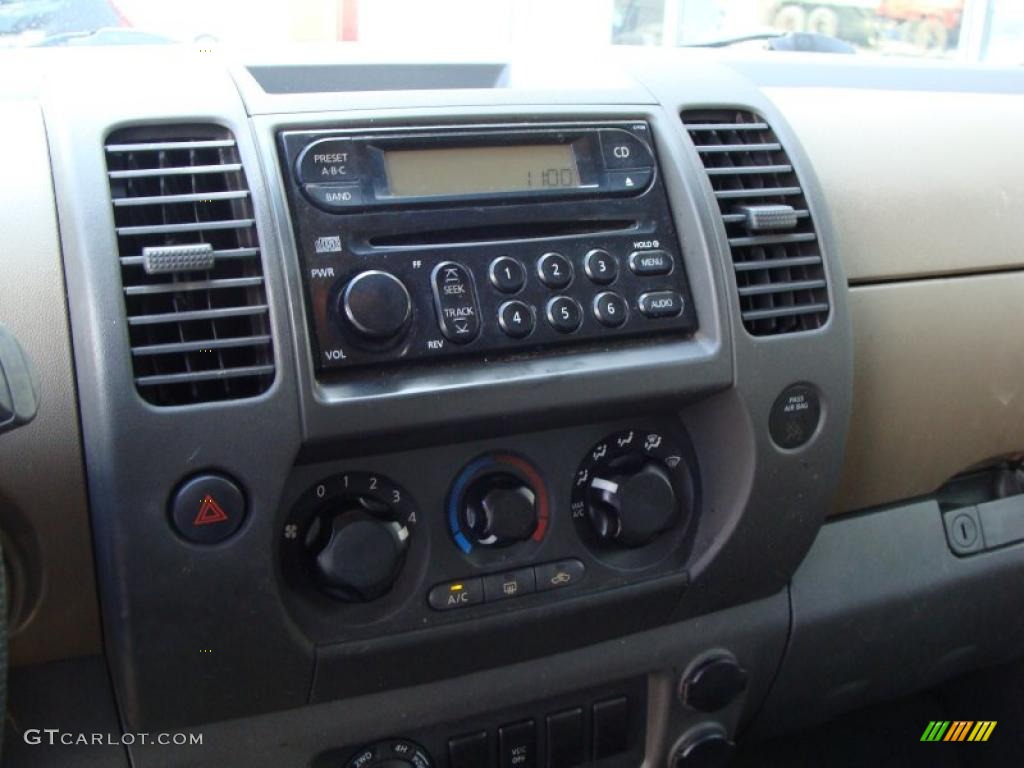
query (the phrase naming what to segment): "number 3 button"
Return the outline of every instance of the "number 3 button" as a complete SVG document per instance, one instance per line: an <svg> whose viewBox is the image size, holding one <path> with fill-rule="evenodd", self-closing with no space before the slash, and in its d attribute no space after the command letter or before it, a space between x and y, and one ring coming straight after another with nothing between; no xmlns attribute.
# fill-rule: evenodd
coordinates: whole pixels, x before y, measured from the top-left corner
<svg viewBox="0 0 1024 768"><path fill-rule="evenodd" d="M513 338L524 338L532 332L534 327L534 314L531 307L521 301L508 301L501 305L498 314L499 325L506 334Z"/></svg>

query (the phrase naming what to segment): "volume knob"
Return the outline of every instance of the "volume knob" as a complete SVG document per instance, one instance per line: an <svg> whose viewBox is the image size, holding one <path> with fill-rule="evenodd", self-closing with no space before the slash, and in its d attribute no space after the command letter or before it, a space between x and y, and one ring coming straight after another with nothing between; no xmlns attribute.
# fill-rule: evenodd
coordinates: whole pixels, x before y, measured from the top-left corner
<svg viewBox="0 0 1024 768"><path fill-rule="evenodd" d="M355 334L368 341L380 342L395 339L404 332L410 320L412 308L410 295L404 284L395 276L387 272L376 270L369 270L360 273L350 280L339 298L339 314Z"/></svg>

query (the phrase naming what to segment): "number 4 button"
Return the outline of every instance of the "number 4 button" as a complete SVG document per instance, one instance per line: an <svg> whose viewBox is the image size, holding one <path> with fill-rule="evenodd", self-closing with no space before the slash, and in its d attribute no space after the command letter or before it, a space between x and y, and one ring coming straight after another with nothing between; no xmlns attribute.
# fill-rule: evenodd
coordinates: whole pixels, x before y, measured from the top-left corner
<svg viewBox="0 0 1024 768"><path fill-rule="evenodd" d="M535 322L533 308L520 301L508 301L501 305L498 314L499 325L506 334L513 338L523 338L529 335L533 330Z"/></svg>

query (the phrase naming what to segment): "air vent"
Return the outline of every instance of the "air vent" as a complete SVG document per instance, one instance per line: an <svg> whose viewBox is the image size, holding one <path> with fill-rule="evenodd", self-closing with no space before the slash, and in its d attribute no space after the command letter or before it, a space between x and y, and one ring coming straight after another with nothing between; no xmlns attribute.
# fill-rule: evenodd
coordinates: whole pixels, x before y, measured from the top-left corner
<svg viewBox="0 0 1024 768"><path fill-rule="evenodd" d="M827 321L829 310L827 286L817 235L801 185L781 143L764 119L749 112L725 110L684 111L682 118L700 156L714 191L729 240L744 325L753 336L775 335L817 329Z"/></svg>
<svg viewBox="0 0 1024 768"><path fill-rule="evenodd" d="M105 149L117 237L124 298L136 387L143 398L156 405L182 405L255 396L269 388L274 376L273 351L268 308L252 203L235 141L228 131L213 125L131 128L111 134Z"/></svg>

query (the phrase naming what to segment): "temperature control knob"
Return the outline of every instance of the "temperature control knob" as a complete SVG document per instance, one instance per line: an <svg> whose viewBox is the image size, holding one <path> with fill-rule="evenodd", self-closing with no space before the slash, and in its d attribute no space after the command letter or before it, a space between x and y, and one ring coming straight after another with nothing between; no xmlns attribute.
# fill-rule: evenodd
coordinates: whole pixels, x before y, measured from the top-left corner
<svg viewBox="0 0 1024 768"><path fill-rule="evenodd" d="M660 534L672 528L680 519L680 510L671 479L665 469L652 461L646 461L637 471L627 474L594 477L590 484L591 498L589 513L596 535L603 541L615 541L627 547L637 547L648 543Z"/></svg>
<svg viewBox="0 0 1024 768"><path fill-rule="evenodd" d="M409 292L398 278L387 272L376 270L369 270L360 273L350 280L338 299L338 312L352 332L365 341L381 343L397 339L403 334L410 321L412 307Z"/></svg>
<svg viewBox="0 0 1024 768"><path fill-rule="evenodd" d="M504 473L496 473L478 478L470 487L465 500L465 518L467 531L476 543L486 546L504 546L529 540L536 529L538 522L536 492L513 475Z"/></svg>
<svg viewBox="0 0 1024 768"><path fill-rule="evenodd" d="M465 555L481 559L478 564L493 562L489 558L505 556L494 550L515 546L534 546L543 540L549 521L550 500L545 483L537 469L522 456L503 452L482 456L469 463L455 478L446 505L448 527L454 543Z"/></svg>

